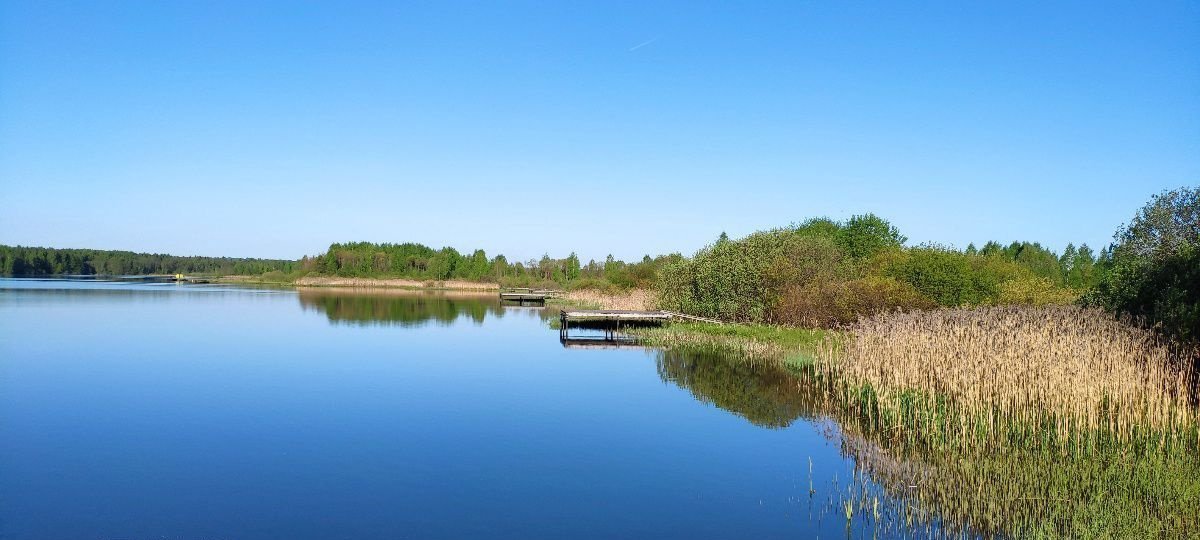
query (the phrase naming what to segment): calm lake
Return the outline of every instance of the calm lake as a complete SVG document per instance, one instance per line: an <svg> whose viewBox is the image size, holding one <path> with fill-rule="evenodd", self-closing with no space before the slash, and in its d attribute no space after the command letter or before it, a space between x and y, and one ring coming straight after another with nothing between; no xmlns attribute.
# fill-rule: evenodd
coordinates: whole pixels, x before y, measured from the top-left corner
<svg viewBox="0 0 1200 540"><path fill-rule="evenodd" d="M858 474L835 424L816 413L783 370L713 356L670 354L638 348L578 349L563 347L548 321L558 310L501 306L493 296L317 290L305 291L126 282L0 279L0 539L505 538L874 538L892 534L858 515L848 522L839 498Z"/></svg>

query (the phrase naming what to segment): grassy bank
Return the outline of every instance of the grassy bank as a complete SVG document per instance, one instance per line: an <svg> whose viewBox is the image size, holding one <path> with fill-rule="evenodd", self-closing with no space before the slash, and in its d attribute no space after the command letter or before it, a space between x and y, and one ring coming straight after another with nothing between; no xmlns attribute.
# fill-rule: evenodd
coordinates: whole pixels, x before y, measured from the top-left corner
<svg viewBox="0 0 1200 540"><path fill-rule="evenodd" d="M825 342L838 336L837 331L751 324L674 323L663 327L634 329L629 331L649 345L670 349L719 351L758 361L778 362L790 368L798 369L813 365L822 346Z"/></svg>

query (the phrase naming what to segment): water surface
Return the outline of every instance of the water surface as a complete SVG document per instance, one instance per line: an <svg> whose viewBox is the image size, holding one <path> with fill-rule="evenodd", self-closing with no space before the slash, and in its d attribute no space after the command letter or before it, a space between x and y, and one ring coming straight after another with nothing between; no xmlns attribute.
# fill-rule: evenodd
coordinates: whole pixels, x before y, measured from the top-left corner
<svg viewBox="0 0 1200 540"><path fill-rule="evenodd" d="M666 354L641 348L579 350L562 347L543 310L503 307L491 296L273 290L197 285L0 279L0 537L7 539L100 538L602 538L625 537L692 538L874 537L879 531L846 519L828 501L855 473L830 422L821 420L784 371L703 355Z"/></svg>

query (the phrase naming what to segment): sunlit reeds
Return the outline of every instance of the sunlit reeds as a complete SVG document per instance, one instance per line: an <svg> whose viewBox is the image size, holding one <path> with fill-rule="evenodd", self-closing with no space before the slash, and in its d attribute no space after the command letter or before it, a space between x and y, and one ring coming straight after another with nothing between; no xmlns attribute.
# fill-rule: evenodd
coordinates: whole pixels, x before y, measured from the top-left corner
<svg viewBox="0 0 1200 540"><path fill-rule="evenodd" d="M577 289L568 291L563 294L564 299L574 304L601 309L630 310L648 310L653 309L655 302L654 294L650 291L642 289L632 289L620 292L608 292L591 289Z"/></svg>
<svg viewBox="0 0 1200 540"><path fill-rule="evenodd" d="M1070 306L1038 307L996 307L943 310L882 315L859 321L847 339L831 342L822 355L820 367L836 383L838 398L881 427L939 433L945 442L992 445L1017 439L1025 442L1075 446L1108 442L1196 445L1197 411L1191 399L1191 352L1159 338L1155 333L1127 324L1101 311Z"/></svg>

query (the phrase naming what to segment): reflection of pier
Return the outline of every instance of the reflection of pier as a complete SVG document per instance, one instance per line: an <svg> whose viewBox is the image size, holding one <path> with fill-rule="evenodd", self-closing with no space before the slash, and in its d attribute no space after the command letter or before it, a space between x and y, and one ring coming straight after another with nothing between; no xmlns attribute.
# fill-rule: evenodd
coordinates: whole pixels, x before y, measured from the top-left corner
<svg viewBox="0 0 1200 540"><path fill-rule="evenodd" d="M602 337L574 337L570 338L560 336L560 342L564 348L571 349L646 349L646 346L640 344L636 339L626 336L613 333L607 333Z"/></svg>

